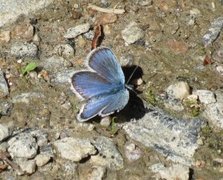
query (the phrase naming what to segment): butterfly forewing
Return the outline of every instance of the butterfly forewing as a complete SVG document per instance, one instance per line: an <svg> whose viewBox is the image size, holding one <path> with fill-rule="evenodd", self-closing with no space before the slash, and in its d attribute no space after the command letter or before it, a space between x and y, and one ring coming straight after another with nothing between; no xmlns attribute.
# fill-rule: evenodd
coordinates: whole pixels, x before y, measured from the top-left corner
<svg viewBox="0 0 223 180"><path fill-rule="evenodd" d="M111 92L116 85L116 84L109 83L108 81L100 76L95 72L87 71L80 71L76 73L75 73L72 78L72 83L75 90L83 97L87 99L100 95Z"/></svg>
<svg viewBox="0 0 223 180"><path fill-rule="evenodd" d="M97 48L97 49L92 51L89 56L89 66L101 76L108 80L109 82L114 83L122 83L124 86L125 80L125 78L122 70L120 64L119 65L115 56L111 50L107 48L103 47L101 48Z"/></svg>

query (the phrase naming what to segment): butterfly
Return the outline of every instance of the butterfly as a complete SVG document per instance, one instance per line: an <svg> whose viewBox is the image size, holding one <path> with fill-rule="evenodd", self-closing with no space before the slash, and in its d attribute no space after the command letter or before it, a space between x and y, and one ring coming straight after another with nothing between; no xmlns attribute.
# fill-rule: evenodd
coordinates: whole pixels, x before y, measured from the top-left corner
<svg viewBox="0 0 223 180"><path fill-rule="evenodd" d="M90 52L86 58L88 70L83 70L75 72L71 79L72 88L75 94L82 99L86 100L86 102L81 108L76 118L81 122L86 121L98 115L102 117L107 116L117 111L117 112L121 110L125 107L129 100L129 93L127 85L125 85L125 77L120 64L119 64L115 55L109 48L105 47L98 47Z"/></svg>

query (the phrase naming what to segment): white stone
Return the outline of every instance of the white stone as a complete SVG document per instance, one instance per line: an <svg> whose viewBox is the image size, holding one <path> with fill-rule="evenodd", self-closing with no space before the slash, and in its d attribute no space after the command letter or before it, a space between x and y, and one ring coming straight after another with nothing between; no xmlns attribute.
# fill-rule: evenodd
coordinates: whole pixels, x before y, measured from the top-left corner
<svg viewBox="0 0 223 180"><path fill-rule="evenodd" d="M170 167L166 167L168 168L164 167L164 168L159 170L158 173L159 173L158 178L164 179L167 180L179 179L180 180L188 180L189 178L189 167L179 164L175 164Z"/></svg>
<svg viewBox="0 0 223 180"><path fill-rule="evenodd" d="M119 170L123 168L124 166L123 158L122 157L116 146L112 140L112 139L103 136L99 136L92 142L98 151L98 154L93 156L91 156L91 163L97 166L100 166L107 167L110 169L115 170Z"/></svg>
<svg viewBox="0 0 223 180"><path fill-rule="evenodd" d="M1 27L8 23L11 23L17 20L18 17L23 14L23 15L27 15L31 13L33 13L40 9L47 7L49 4L53 2L53 0L23 0L22 2L17 0L1 0L0 3L0 27Z"/></svg>
<svg viewBox="0 0 223 180"><path fill-rule="evenodd" d="M144 37L144 31L138 27L137 23L135 22L131 22L131 23L127 25L127 26L122 32L122 36L125 41L127 45L132 44L141 39Z"/></svg>
<svg viewBox="0 0 223 180"><path fill-rule="evenodd" d="M0 98L3 97L7 96L9 94L9 90L7 82L4 76L4 74L0 69Z"/></svg>
<svg viewBox="0 0 223 180"><path fill-rule="evenodd" d="M107 117L102 117L100 123L100 125L105 127L109 127L109 126L111 123L111 117L109 116L105 116Z"/></svg>
<svg viewBox="0 0 223 180"><path fill-rule="evenodd" d="M26 173L27 174L31 174L35 172L36 168L36 164L35 160L30 160L18 159L20 160L16 160L16 161L20 167L22 171Z"/></svg>
<svg viewBox="0 0 223 180"><path fill-rule="evenodd" d="M128 143L130 144L126 144L125 147L125 154L128 160L131 162L138 160L141 156L142 158L142 151L133 143Z"/></svg>
<svg viewBox="0 0 223 180"><path fill-rule="evenodd" d="M88 156L96 153L96 151L94 147L90 142L89 140L85 139L81 139L69 137L67 137L62 139L61 139L54 142L54 146L55 146L58 152L62 158L67 159L72 161L77 162L84 158L88 157Z"/></svg>
<svg viewBox="0 0 223 180"><path fill-rule="evenodd" d="M36 165L39 167L43 166L48 163L51 158L49 155L45 154L39 154L35 157Z"/></svg>
<svg viewBox="0 0 223 180"><path fill-rule="evenodd" d="M187 82L181 81L177 82L176 83L171 85L166 89L166 91L167 95L168 93L168 97L182 100L183 99L187 97L190 93L190 88Z"/></svg>
<svg viewBox="0 0 223 180"><path fill-rule="evenodd" d="M14 56L19 57L36 57L38 52L38 48L37 47L34 43L20 42L15 42L12 46L10 52L11 50L11 54Z"/></svg>
<svg viewBox="0 0 223 180"><path fill-rule="evenodd" d="M95 180L103 180L106 174L106 168L104 167L98 166L94 166L89 170L88 168L87 173L85 170L82 175L81 173L80 175L80 179Z"/></svg>
<svg viewBox="0 0 223 180"><path fill-rule="evenodd" d="M223 103L216 103L212 104L209 104L207 105L203 114L205 118L207 118L210 124L211 125L215 127L217 127L223 129Z"/></svg>
<svg viewBox="0 0 223 180"><path fill-rule="evenodd" d="M4 43L8 43L9 42L11 37L10 36L10 31L0 31L0 42Z"/></svg>
<svg viewBox="0 0 223 180"><path fill-rule="evenodd" d="M8 127L1 124L0 125L0 141L1 141L10 135L9 128Z"/></svg>
<svg viewBox="0 0 223 180"><path fill-rule="evenodd" d="M204 104L208 104L215 103L216 101L215 95L212 91L206 90L197 90L193 92L193 94L198 96L200 102Z"/></svg>
<svg viewBox="0 0 223 180"><path fill-rule="evenodd" d="M90 24L88 23L84 23L86 24L77 25L79 26L69 28L65 34L64 37L65 38L69 39L70 38L76 38L77 36L86 32L89 31L90 27Z"/></svg>
<svg viewBox="0 0 223 180"><path fill-rule="evenodd" d="M68 44L59 44L61 45L57 45L54 49L55 53L60 56L65 57L63 58L69 59L74 57L74 50L72 46Z"/></svg>
<svg viewBox="0 0 223 180"><path fill-rule="evenodd" d="M14 157L25 158L34 158L36 156L37 152L38 146L36 142L35 138L33 138L30 134L24 133L18 134L20 135L15 136L8 141L9 146L8 151L13 159Z"/></svg>

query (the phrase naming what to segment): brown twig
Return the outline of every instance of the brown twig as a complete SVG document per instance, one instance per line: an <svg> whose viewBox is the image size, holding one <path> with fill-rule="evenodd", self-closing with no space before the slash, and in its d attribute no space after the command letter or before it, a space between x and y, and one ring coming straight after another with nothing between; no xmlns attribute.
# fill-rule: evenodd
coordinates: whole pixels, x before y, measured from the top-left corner
<svg viewBox="0 0 223 180"><path fill-rule="evenodd" d="M101 12L108 13L121 14L125 13L125 10L123 9L107 8L102 8L92 4L90 4L89 3L88 8Z"/></svg>
<svg viewBox="0 0 223 180"><path fill-rule="evenodd" d="M1 159L7 163L7 165L11 166L13 169L21 173L22 175L23 172L19 166L15 163L10 160L9 159L10 156L9 153L1 151L0 152L0 159Z"/></svg>
<svg viewBox="0 0 223 180"><path fill-rule="evenodd" d="M100 43L100 39L102 36L102 32L103 34L102 29L102 24L101 26L100 24L96 26L95 31L94 37L92 41L92 49L98 48L97 47Z"/></svg>

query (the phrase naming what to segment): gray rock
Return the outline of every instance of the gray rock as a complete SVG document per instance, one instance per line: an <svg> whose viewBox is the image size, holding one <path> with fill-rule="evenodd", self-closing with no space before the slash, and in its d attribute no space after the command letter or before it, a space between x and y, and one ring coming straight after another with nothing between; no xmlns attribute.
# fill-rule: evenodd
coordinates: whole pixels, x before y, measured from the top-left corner
<svg viewBox="0 0 223 180"><path fill-rule="evenodd" d="M10 131L8 127L2 124L0 124L0 141L4 140L6 138L10 135Z"/></svg>
<svg viewBox="0 0 223 180"><path fill-rule="evenodd" d="M57 45L54 49L54 50L57 55L61 56L66 59L70 59L74 57L74 52L75 54L73 47L71 45L67 44L59 44L61 45Z"/></svg>
<svg viewBox="0 0 223 180"><path fill-rule="evenodd" d="M182 104L181 100L172 98L168 98L164 100L164 104L165 108L175 111L179 112L184 110L184 106Z"/></svg>
<svg viewBox="0 0 223 180"><path fill-rule="evenodd" d="M39 150L40 154L43 154L48 156L52 158L54 157L54 151L52 146L49 142L47 145L41 146L40 145Z"/></svg>
<svg viewBox="0 0 223 180"><path fill-rule="evenodd" d="M54 146L56 147L58 153L59 153L62 158L67 159L72 161L77 162L84 158L88 157L88 156L96 153L96 151L94 147L90 142L89 140L85 139L81 139L69 137L67 137L60 140L58 140L54 142Z"/></svg>
<svg viewBox="0 0 223 180"><path fill-rule="evenodd" d="M95 31L91 30L87 32L82 35L88 40L92 41L94 37L94 32Z"/></svg>
<svg viewBox="0 0 223 180"><path fill-rule="evenodd" d="M102 117L100 123L101 126L105 127L109 127L111 123L111 117L109 116L105 116L107 117Z"/></svg>
<svg viewBox="0 0 223 180"><path fill-rule="evenodd" d="M0 31L0 42L3 43L8 43L9 42L11 38L10 35L10 31Z"/></svg>
<svg viewBox="0 0 223 180"><path fill-rule="evenodd" d="M30 92L28 93L23 93L19 95L13 97L12 99L12 103L24 103L29 104L31 100L35 99L44 98L46 97L41 93L37 92Z"/></svg>
<svg viewBox="0 0 223 180"><path fill-rule="evenodd" d="M63 177L66 177L66 179L72 179L76 180L77 178L77 180L81 178L78 177L78 168L77 168L78 166L75 162L71 161L67 161L67 159L64 163L64 161L60 162L61 166L61 171L66 175Z"/></svg>
<svg viewBox="0 0 223 180"><path fill-rule="evenodd" d="M16 136L15 136L8 141L9 146L8 151L13 159L15 157L21 158L25 158L29 159L30 158L34 158L36 156L37 152L38 146L34 137L32 137L32 135L28 133L21 133Z"/></svg>
<svg viewBox="0 0 223 180"><path fill-rule="evenodd" d="M125 154L128 160L131 162L135 161L142 157L143 154L141 150L133 143L129 143L125 144Z"/></svg>
<svg viewBox="0 0 223 180"><path fill-rule="evenodd" d="M152 107L147 106L147 113L140 119L134 122L129 122L125 124L123 128L126 132L132 139L141 143L146 147L150 147L154 149L164 155L169 159L173 161L191 165L193 160L193 156L195 151L198 147L197 141L199 132L202 125L202 121L197 119L191 120L183 120L172 117L164 112L160 109Z"/></svg>
<svg viewBox="0 0 223 180"><path fill-rule="evenodd" d="M15 160L17 161L16 162L20 167L23 172L27 174L31 174L35 172L36 168L36 164L35 160L27 160L20 158ZM23 174L18 174L21 175Z"/></svg>
<svg viewBox="0 0 223 180"><path fill-rule="evenodd" d="M179 99L181 100L187 97L190 93L190 88L187 82L182 81L178 81L180 82L177 82L173 84L170 85L166 90L166 92L169 98L170 97L175 99Z"/></svg>
<svg viewBox="0 0 223 180"><path fill-rule="evenodd" d="M65 70L61 72L59 72L52 76L51 81L53 83L58 85L63 84L70 84L71 80L71 78L76 71L77 70L72 69L68 69L66 70Z"/></svg>
<svg viewBox="0 0 223 180"><path fill-rule="evenodd" d="M13 44L11 48L11 50L10 50L12 55L20 58L23 57L36 57L38 52L38 48L37 47L34 43L21 42L17 42Z"/></svg>
<svg viewBox="0 0 223 180"><path fill-rule="evenodd" d="M134 56L130 54L123 56L121 56L120 61L121 66L129 66L133 65L134 61Z"/></svg>
<svg viewBox="0 0 223 180"><path fill-rule="evenodd" d="M33 13L40 9L47 7L49 4L53 2L53 0L37 0L39 1L33 0L23 0L22 3L20 1L14 0L10 0L4 1L6 0L1 0L0 4L0 27L4 26L5 24L14 22L19 16L23 14L27 15L31 13Z"/></svg>
<svg viewBox="0 0 223 180"><path fill-rule="evenodd" d="M207 105L203 114L204 116L209 122L212 126L217 127L223 129L223 113L222 111L223 107L223 103L217 103L219 102L213 104L209 104Z"/></svg>
<svg viewBox="0 0 223 180"><path fill-rule="evenodd" d="M223 129L223 110L222 112L223 106L223 91L219 90L215 92L216 97L216 101L218 102L214 103L208 104L205 106L205 109L203 113L203 116L209 121L210 125L213 125L211 126Z"/></svg>
<svg viewBox="0 0 223 180"><path fill-rule="evenodd" d="M67 69L67 68L72 66L71 62L67 60L62 57L57 56L53 56L44 60L43 61L41 64L42 67L43 65L44 69L47 69L45 70L49 71L53 73Z"/></svg>
<svg viewBox="0 0 223 180"><path fill-rule="evenodd" d="M207 32L203 37L202 40L205 47L206 47L212 44L218 37L223 27L223 17L219 17L217 18L212 21L210 26Z"/></svg>
<svg viewBox="0 0 223 180"><path fill-rule="evenodd" d="M7 82L4 76L4 74L0 69L0 98L7 96L9 94L9 90Z"/></svg>
<svg viewBox="0 0 223 180"><path fill-rule="evenodd" d="M48 163L51 158L49 155L45 154L39 154L35 157L36 165L39 167L43 166Z"/></svg>
<svg viewBox="0 0 223 180"><path fill-rule="evenodd" d="M179 164L175 164L169 167L164 167L158 170L157 175L156 173L156 178L159 179L172 180L174 179L187 180L189 179L189 175L190 171L188 166L186 166Z"/></svg>
<svg viewBox="0 0 223 180"><path fill-rule="evenodd" d="M5 101L0 101L0 116L9 116L11 112L12 108L12 103Z"/></svg>
<svg viewBox="0 0 223 180"><path fill-rule="evenodd" d="M122 36L127 45L132 44L138 41L144 37L144 31L138 27L137 23L133 22L131 22L131 23L127 25L127 26L122 32Z"/></svg>
<svg viewBox="0 0 223 180"><path fill-rule="evenodd" d="M197 95L201 103L205 104L209 104L217 102L216 101L215 95L212 91L206 90L197 90L192 93L195 95Z"/></svg>
<svg viewBox="0 0 223 180"><path fill-rule="evenodd" d="M91 162L95 165L100 166L107 167L113 170L118 170L123 168L124 164L123 159L120 153L115 145L111 139L106 137L100 136L93 141L92 142L98 151L98 154L94 156L91 156Z"/></svg>
<svg viewBox="0 0 223 180"><path fill-rule="evenodd" d="M86 32L89 31L90 27L90 24L88 23L84 23L86 24L82 24L75 27L69 28L65 34L64 37L65 38L69 39L70 38L76 38L77 36Z"/></svg>
<svg viewBox="0 0 223 180"><path fill-rule="evenodd" d="M166 167L161 163L156 163L158 164L152 164L154 165L150 166L149 170L150 168L152 172L157 173L161 170L162 170Z"/></svg>
<svg viewBox="0 0 223 180"><path fill-rule="evenodd" d="M153 1L154 0L137 0L136 3L142 6L145 6L152 5Z"/></svg>
<svg viewBox="0 0 223 180"><path fill-rule="evenodd" d="M106 175L106 168L104 167L98 166L94 166L89 170L88 168L87 172L85 171L81 174L80 175L80 179L96 180L103 180Z"/></svg>
<svg viewBox="0 0 223 180"><path fill-rule="evenodd" d="M48 136L47 132L41 129L34 129L32 130L31 130L30 134L34 137L35 137L36 140L38 145L38 146L42 147L41 146L47 145L48 141Z"/></svg>

